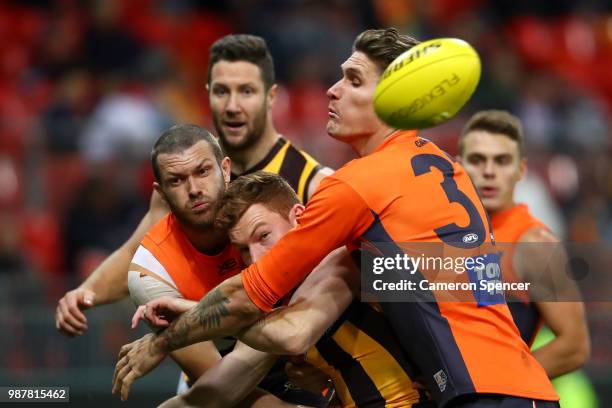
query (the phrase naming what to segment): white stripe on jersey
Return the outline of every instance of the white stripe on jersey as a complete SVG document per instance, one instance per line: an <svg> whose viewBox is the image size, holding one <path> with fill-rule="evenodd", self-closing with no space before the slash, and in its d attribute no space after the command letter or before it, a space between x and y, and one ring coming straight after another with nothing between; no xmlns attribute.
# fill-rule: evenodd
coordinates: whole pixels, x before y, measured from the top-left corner
<svg viewBox="0 0 612 408"><path fill-rule="evenodd" d="M148 249L140 245L137 250L132 260L132 263L136 264L154 273L172 285L176 289L178 290L177 285L169 274L163 266Z"/></svg>

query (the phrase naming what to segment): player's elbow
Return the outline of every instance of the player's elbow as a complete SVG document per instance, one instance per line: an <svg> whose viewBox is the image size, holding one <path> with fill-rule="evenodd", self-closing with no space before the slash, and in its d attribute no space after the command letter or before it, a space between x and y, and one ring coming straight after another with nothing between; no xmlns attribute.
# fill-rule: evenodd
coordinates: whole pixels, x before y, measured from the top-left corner
<svg viewBox="0 0 612 408"><path fill-rule="evenodd" d="M590 341L588 336L583 336L585 337L575 344L569 357L569 359L574 367L575 370L583 366L590 358L591 352L591 348Z"/></svg>
<svg viewBox="0 0 612 408"><path fill-rule="evenodd" d="M591 351L590 341L587 333L576 338L566 339L566 343L565 352L562 357L565 362L566 368L565 372L570 372L580 368L589 360Z"/></svg>
<svg viewBox="0 0 612 408"><path fill-rule="evenodd" d="M283 347L285 354L290 355L303 355L308 351L312 344L311 345L310 337L307 332L300 328L294 328L288 332L286 337L283 342Z"/></svg>

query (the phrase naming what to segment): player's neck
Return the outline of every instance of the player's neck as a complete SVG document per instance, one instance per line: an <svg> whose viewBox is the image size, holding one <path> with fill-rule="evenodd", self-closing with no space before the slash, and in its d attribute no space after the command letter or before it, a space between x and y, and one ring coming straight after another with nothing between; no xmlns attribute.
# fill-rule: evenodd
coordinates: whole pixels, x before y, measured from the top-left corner
<svg viewBox="0 0 612 408"><path fill-rule="evenodd" d="M232 161L232 173L239 175L244 173L265 158L278 140L280 136L271 124L268 124L264 133L258 141L252 147L238 151L228 151Z"/></svg>
<svg viewBox="0 0 612 408"><path fill-rule="evenodd" d="M210 256L219 254L228 245L229 240L226 232L212 226L210 227L198 227L182 225L182 229L190 242L199 252Z"/></svg>
<svg viewBox="0 0 612 408"><path fill-rule="evenodd" d="M366 156L370 154L376 150L387 138L399 130L386 127L382 127L374 133L364 136L360 137L356 137L348 141L349 144L356 153L361 157Z"/></svg>
<svg viewBox="0 0 612 408"><path fill-rule="evenodd" d="M516 206L516 203L512 200L510 200L499 207L493 210L487 210L488 214L492 217L507 211Z"/></svg>

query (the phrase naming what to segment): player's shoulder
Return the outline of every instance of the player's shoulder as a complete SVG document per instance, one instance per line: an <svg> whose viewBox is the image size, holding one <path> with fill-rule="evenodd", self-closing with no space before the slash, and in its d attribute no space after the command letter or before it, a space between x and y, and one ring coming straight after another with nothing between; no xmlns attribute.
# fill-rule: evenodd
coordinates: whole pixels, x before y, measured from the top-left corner
<svg viewBox="0 0 612 408"><path fill-rule="evenodd" d="M511 222L524 231L518 237L518 242L540 242L544 243L549 242L560 242L557 236L540 220L532 214L526 204L517 204L508 213Z"/></svg>
<svg viewBox="0 0 612 408"><path fill-rule="evenodd" d="M142 242L143 243L151 242L158 246L168 241L168 237L177 232L178 225L175 218L172 213L168 213L159 220L145 235Z"/></svg>
<svg viewBox="0 0 612 408"><path fill-rule="evenodd" d="M364 171L363 162L359 162L365 158L361 157L363 158L354 159L346 163L341 167L323 179L325 181L328 183L348 183L358 174Z"/></svg>
<svg viewBox="0 0 612 408"><path fill-rule="evenodd" d="M556 243L560 242L557 236L544 225L542 224L540 225L535 225L527 230L520 236L519 241L521 243Z"/></svg>

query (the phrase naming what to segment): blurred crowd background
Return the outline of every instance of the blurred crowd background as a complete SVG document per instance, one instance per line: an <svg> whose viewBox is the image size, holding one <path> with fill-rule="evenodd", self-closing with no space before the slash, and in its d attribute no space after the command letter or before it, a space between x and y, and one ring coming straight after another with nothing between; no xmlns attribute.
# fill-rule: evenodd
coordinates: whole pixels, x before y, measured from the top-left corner
<svg viewBox="0 0 612 408"><path fill-rule="evenodd" d="M355 35L367 28L393 26L420 39L449 36L465 39L479 51L483 65L482 81L470 103L453 121L422 133L454 155L461 126L475 110L497 108L510 110L524 121L530 171L518 194L531 202L535 212L568 241L585 243L612 241L612 1L533 0L529 2L468 0L216 0L113 0L81 1L7 0L0 2L0 316L1 328L0 384L30 384L67 385L86 396L109 394L112 368L119 346L136 337L128 328L129 305L115 306L116 314L103 309L92 314L89 331L82 339L66 340L54 332L53 315L56 302L66 290L79 284L108 254L126 240L146 210L152 182L149 155L154 139L171 124L188 122L212 127L205 88L208 48L217 38L230 33L246 32L264 36L272 52L281 89L274 112L277 130L325 164L337 168L353 157L350 150L326 136L327 105L326 89L340 77L339 65L347 58ZM604 406L612 406L612 315L608 302L588 305L594 352L586 369ZM151 392L172 392L175 377L161 369L161 380L149 381Z"/></svg>

